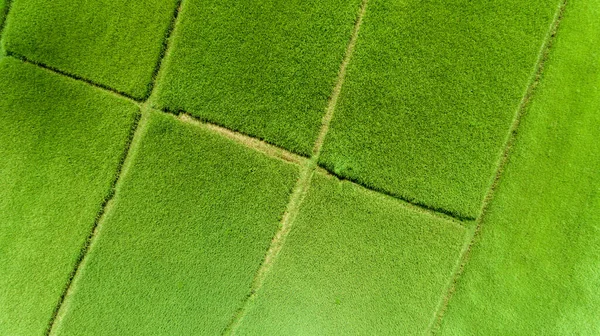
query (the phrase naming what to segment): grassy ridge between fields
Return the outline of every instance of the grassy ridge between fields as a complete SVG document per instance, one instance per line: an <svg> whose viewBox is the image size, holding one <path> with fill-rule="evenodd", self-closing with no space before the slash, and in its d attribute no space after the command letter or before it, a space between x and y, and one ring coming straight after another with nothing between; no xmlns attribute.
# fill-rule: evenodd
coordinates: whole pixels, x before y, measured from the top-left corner
<svg viewBox="0 0 600 336"><path fill-rule="evenodd" d="M471 256L442 322L441 335L600 335L600 141L600 1L569 0L539 88L522 122L513 154L483 222L481 232L473 247Z"/></svg>
<svg viewBox="0 0 600 336"><path fill-rule="evenodd" d="M359 11L360 0L262 0L241 0L233 2L217 0L187 0L183 4L174 34L171 51L165 61L165 69L158 81L158 106L172 111L183 110L195 116L262 139L300 154L310 155L320 127L322 118Z"/></svg>
<svg viewBox="0 0 600 336"><path fill-rule="evenodd" d="M126 100L86 85L10 58L1 58L0 66L0 335L37 335L43 333L60 298L72 270L104 200L108 194L127 142L138 108Z"/></svg>
<svg viewBox="0 0 600 336"><path fill-rule="evenodd" d="M8 0L0 0L0 27L3 27L4 20L8 10ZM1 31L0 29L0 33L1 35Z"/></svg>
<svg viewBox="0 0 600 336"><path fill-rule="evenodd" d="M116 1L112 0L78 1L66 0L13 0L4 35L4 46L6 50L26 57L32 60L130 95L140 100L148 94L153 74L161 52L164 38L172 19L177 0Z"/></svg>
<svg viewBox="0 0 600 336"><path fill-rule="evenodd" d="M298 176L298 167L261 154L199 127L177 120L174 116L151 111L149 117L140 122L140 138L135 140L112 204L100 224L97 236L74 284L73 294L65 300L66 314L58 319L56 335L215 335L222 331L248 294L248 289L276 230Z"/></svg>
<svg viewBox="0 0 600 336"><path fill-rule="evenodd" d="M434 314L435 308L459 256L467 230L458 224L407 208L395 199L366 190L359 186L316 173L310 191L283 249L264 284L241 323L236 335L372 335L415 334L424 330Z"/></svg>
<svg viewBox="0 0 600 336"><path fill-rule="evenodd" d="M333 121L319 163L338 175L410 201L467 218L476 218L480 212L483 198L490 185L511 124L535 67L537 57L557 8L558 0L429 1L403 0L371 0L369 6Z"/></svg>

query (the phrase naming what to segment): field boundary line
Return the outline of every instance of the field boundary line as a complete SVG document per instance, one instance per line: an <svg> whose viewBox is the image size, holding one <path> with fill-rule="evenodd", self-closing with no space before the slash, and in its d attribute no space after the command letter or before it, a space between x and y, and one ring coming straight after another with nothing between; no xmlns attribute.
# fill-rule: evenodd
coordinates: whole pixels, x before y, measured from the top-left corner
<svg viewBox="0 0 600 336"><path fill-rule="evenodd" d="M224 137L231 139L242 145L262 153L270 157L300 165L311 159L292 152L276 145L254 137L225 127L206 120L200 119L184 111L179 111L175 112L163 109L152 108L156 111L164 113L177 115L181 121L192 123L205 128ZM434 216L459 222L466 222L476 220L473 218L460 216L454 213L441 208L434 208L386 191L363 183L347 177L340 176L320 166L316 168L324 174L333 176L342 181L347 181L374 192L384 194L397 200L416 210L428 213ZM28 59L19 55L12 53L8 57L14 58L26 63L34 65L52 73L72 79L72 80L81 81L105 92L127 100L141 107L143 104L131 97L122 94L107 87L93 83L37 62ZM331 120L331 114L326 122L329 124Z"/></svg>
<svg viewBox="0 0 600 336"><path fill-rule="evenodd" d="M243 146L263 154L273 159L277 159L297 165L302 166L311 159L294 153L265 141L198 118L186 112L178 112L175 116L182 122L206 129L211 132L216 133L220 136L227 138ZM405 207L409 208L414 211L439 219L451 222L459 225L464 228L466 223L474 222L476 218L459 217L442 209L437 209L405 199L399 196L347 178L339 176L323 167L317 165L314 170L321 174L335 178L341 182L347 182L357 186L369 192L391 198ZM153 110L158 112L173 115L173 112L155 109Z"/></svg>
<svg viewBox="0 0 600 336"><path fill-rule="evenodd" d="M443 208L433 207L423 203L405 197L385 190L372 185L368 185L353 178L339 175L323 167L319 166L319 170L325 173L325 174L333 176L342 181L347 181L362 187L373 192L386 195L420 210L421 211L427 213L434 214L438 217L452 220L458 222L463 223L475 221L477 218L467 216L463 216Z"/></svg>
<svg viewBox="0 0 600 336"><path fill-rule="evenodd" d="M179 111L175 112L167 110L162 110L154 108L155 111L163 113L177 116L179 120L204 128L219 135L230 139L246 147L259 152L272 158L277 159L301 166L310 161L310 158L289 151L283 148L255 137L242 133L194 116L184 111ZM370 192L386 196L391 198L412 210L440 219L456 223L465 228L465 223L474 222L477 218L463 217L441 208L434 208L372 186L350 178L338 175L319 165L315 165L315 170L324 175L333 177L342 182L347 182L360 187Z"/></svg>
<svg viewBox="0 0 600 336"><path fill-rule="evenodd" d="M74 289L82 269L87 261L87 257L91 248L96 242L98 232L101 230L103 220L111 208L112 202L117 192L118 187L122 177L126 174L133 159L135 149L144 133L146 121L146 116L151 108L150 98L155 88L156 74L161 70L155 69L150 86L152 90L143 102L132 97L102 85L96 84L83 78L78 77L44 65L40 63L27 60L23 57L22 61L30 63L63 76L82 81L90 85L112 93L123 98L127 98L138 106L138 110L133 124L130 130L130 134L116 172L108 194L101 204L101 208L93 224L91 231L88 236L66 284L62 294L54 310L46 330L46 335L52 335L54 330L59 326L62 319L67 312L69 302L68 300ZM163 51L158 61L159 67L168 51L169 43L171 39L171 35L174 29L183 0L179 0L173 15L173 20L164 38L163 47Z"/></svg>
<svg viewBox="0 0 600 336"><path fill-rule="evenodd" d="M257 138L251 137L218 125L202 121L187 113L180 113L178 119L186 123L192 124L229 139L243 146L264 154L269 157L278 159L298 165L304 165L309 159L305 157L295 154L284 149L270 144Z"/></svg>
<svg viewBox="0 0 600 336"><path fill-rule="evenodd" d="M94 243L100 224L105 216L116 193L116 188L122 174L125 164L128 159L130 150L137 133L141 118L141 114L139 110L135 114L134 120L130 128L127 140L119 161L116 172L114 176L108 193L101 204L98 214L96 216L90 232L86 238L84 245L80 248L80 253L71 272L57 304L56 305L46 329L46 335L50 335L57 322L64 313L64 308L66 300L72 290L73 284L77 277L89 251Z"/></svg>
<svg viewBox="0 0 600 336"><path fill-rule="evenodd" d="M308 163L311 159L294 153L265 141L198 118L186 112L178 112L175 116L182 122L191 124L206 129L211 132L216 133L220 136L230 139L243 146L263 154L271 158L280 160L301 166ZM357 186L369 192L391 198L405 207L409 208L414 211L439 219L451 222L459 225L464 228L466 223L473 222L477 219L466 217L460 217L443 209L430 208L426 205L414 202L388 192L336 174L323 167L316 165L315 171L321 174L335 178L341 182L347 182ZM153 109L158 112L172 115L175 113L168 111Z"/></svg>
<svg viewBox="0 0 600 336"><path fill-rule="evenodd" d="M474 221L465 219L460 220L454 217L446 215L446 214L432 210L414 203L409 202L395 196L379 190L370 188L358 183L339 177L320 167L317 167L317 172L336 179L341 183L346 182L364 190L367 193L373 194L373 197L388 198L395 202L399 203L399 206L404 207L414 212L434 218L435 220L444 221L444 225L450 225L462 229L468 229L466 226L470 224L473 225Z"/></svg>
<svg viewBox="0 0 600 336"><path fill-rule="evenodd" d="M156 107L151 103L150 107L157 111L164 113L173 114L180 117L185 114L189 119L183 121L190 121L190 119L214 131L220 135L234 140L243 145L263 153L272 157L297 164L301 164L310 158L295 153L263 140L209 121L198 118L185 111L171 111L167 109L161 109ZM323 167L317 165L317 169L328 175L334 176L340 180L351 182L369 190L387 195L409 205L428 213L434 213L440 217L460 222L467 222L477 220L474 218L461 216L455 213L442 208L437 208L429 206L366 184L348 177L339 176ZM127 100L135 104L140 107L145 103L140 101L135 98L106 86L92 82L84 78L79 77L36 61L31 60L21 55L11 52L7 56L38 67L55 74L69 78L73 80L80 81L108 93ZM325 115L321 124L326 123L328 128L332 118L332 112ZM319 136L321 142L325 139L320 131ZM152 102L152 97L149 97L147 101ZM339 97L335 96L336 102ZM156 80L161 76L158 74Z"/></svg>
<svg viewBox="0 0 600 336"><path fill-rule="evenodd" d="M143 102L128 94L114 89L102 84L97 83L80 76L69 73L37 61L32 60L24 56L10 51L6 51L6 56L16 59L28 64L34 65L45 70L61 76L69 78L73 80L79 81L101 90L105 92L119 97L125 99L139 106L143 103Z"/></svg>
<svg viewBox="0 0 600 336"><path fill-rule="evenodd" d="M0 22L0 56L2 56L6 55L6 53L4 49L3 40L4 33L5 27L7 23L8 17L12 4L12 0L6 0L5 7L2 14L1 12L0 15L4 15L3 16L2 22Z"/></svg>
<svg viewBox="0 0 600 336"><path fill-rule="evenodd" d="M469 261L473 247L479 238L483 223L489 210L490 205L495 195L502 178L503 173L510 159L513 147L517 140L518 132L519 127L540 82L542 78L545 64L548 59L562 20L568 0L560 0L549 28L541 45L535 65L524 93L517 109L501 154L493 181L482 203L482 209L480 214L476 221L476 225L469 237L465 243L455 266L453 274L444 294L441 299L426 332L428 334L433 334L438 332L449 303L456 289L457 284L464 271L466 265Z"/></svg>
<svg viewBox="0 0 600 336"><path fill-rule="evenodd" d="M164 63L170 53L170 47L172 38L178 21L179 15L182 9L183 4L183 0L178 0L175 7L176 8L173 14L171 21L165 34L163 38L163 42L161 47L161 51L159 55L158 60L153 71L151 82L148 85L147 91L145 95L145 101L152 102L151 98L156 92L155 87L160 73Z"/></svg>
<svg viewBox="0 0 600 336"><path fill-rule="evenodd" d="M255 299L258 292L261 288L272 266L284 245L303 202L309 190L312 178L318 166L317 162L326 136L330 126L345 79L347 67L352 57L366 10L368 0L362 0L355 21L354 26L339 69L337 77L322 120L321 127L313 148L311 158L300 167L299 177L293 190L288 204L280 222L279 228L275 234L260 266L256 273L251 286L250 291L239 310L235 312L229 324L224 331L224 335L234 335L251 303Z"/></svg>

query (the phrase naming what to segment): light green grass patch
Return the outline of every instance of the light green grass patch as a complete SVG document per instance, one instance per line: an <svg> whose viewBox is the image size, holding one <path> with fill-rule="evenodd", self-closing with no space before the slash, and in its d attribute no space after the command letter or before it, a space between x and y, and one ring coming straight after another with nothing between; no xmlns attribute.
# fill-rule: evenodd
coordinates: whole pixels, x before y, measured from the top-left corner
<svg viewBox="0 0 600 336"><path fill-rule="evenodd" d="M600 327L600 117L600 1L569 1L539 87L521 125L514 150L495 197L482 225L482 230L443 320L441 335L600 335Z"/></svg>
<svg viewBox="0 0 600 336"><path fill-rule="evenodd" d="M0 335L38 335L43 333L60 298L72 270L104 200L108 195L137 113L137 107L125 100L91 87L10 58L1 58L0 63Z"/></svg>
<svg viewBox="0 0 600 336"><path fill-rule="evenodd" d="M165 37L173 16L177 0L153 0L137 1L115 0L76 1L68 0L13 0L5 31L4 46L7 51L21 55L33 60L141 99L148 93L153 74L160 55Z"/></svg>
<svg viewBox="0 0 600 336"><path fill-rule="evenodd" d="M359 11L360 0L265 0L261 1L243 0L232 2L216 0L190 0L184 2L173 38L171 53L166 59L164 73L159 77L157 106L174 111L184 110L198 117L262 139L300 154L310 155L330 95Z"/></svg>
<svg viewBox="0 0 600 336"><path fill-rule="evenodd" d="M437 304L450 277L465 238L465 229L458 224L417 211L392 198L374 193L353 184L317 174L304 204L285 245L243 321L236 335L381 335L414 334L425 329L432 318Z"/></svg>
<svg viewBox="0 0 600 336"><path fill-rule="evenodd" d="M241 305L248 293L254 276L277 228L298 174L297 166L265 156L196 126L179 121L167 114L152 111L137 146L134 142L132 162L127 164L112 205L103 221L80 278L75 284L74 293L66 302L67 314L60 319L56 334L73 335L214 335L224 330L233 314Z"/></svg>
<svg viewBox="0 0 600 336"><path fill-rule="evenodd" d="M371 0L368 8L335 115L320 158L320 164L338 175L425 206L468 218L475 218L479 214L483 197L490 185L511 123L535 66L537 56L558 5L558 0L429 1L403 0Z"/></svg>

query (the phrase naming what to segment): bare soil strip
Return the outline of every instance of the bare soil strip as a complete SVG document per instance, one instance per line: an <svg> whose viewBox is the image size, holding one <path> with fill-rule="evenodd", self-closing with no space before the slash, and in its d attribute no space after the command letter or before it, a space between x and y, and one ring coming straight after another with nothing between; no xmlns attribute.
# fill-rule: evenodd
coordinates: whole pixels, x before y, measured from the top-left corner
<svg viewBox="0 0 600 336"><path fill-rule="evenodd" d="M299 179L295 186L286 210L283 215L279 229L273 238L270 246L261 265L256 274L248 296L240 309L234 315L231 322L224 332L227 335L233 335L240 324L250 304L255 298L273 264L285 243L287 237L299 212L300 207L308 192L312 178L317 168L317 164L320 153L331 122L344 81L347 67L351 59L366 9L368 0L363 0L355 24L354 28L338 73L338 76L322 120L322 125L313 149L313 154L310 159L301 167Z"/></svg>
<svg viewBox="0 0 600 336"><path fill-rule="evenodd" d="M512 149L517 139L518 132L518 128L530 102L535 93L543 74L544 68L557 33L567 4L567 0L561 0L558 7L543 44L540 49L536 63L529 83L519 105L501 156L498 163L496 173L493 181L483 201L481 214L476 222L476 226L464 246L463 251L458 261L453 275L445 293L438 305L438 308L431 322L427 332L429 334L435 333L439 328L450 301L456 289L457 282L464 271L464 269L470 258L471 251L481 231L482 224L486 216L487 211L502 177L503 172L509 160Z"/></svg>
<svg viewBox="0 0 600 336"><path fill-rule="evenodd" d="M165 67L162 66L170 51L170 48L169 48L173 33L177 25L179 14L181 11L183 4L183 0L179 0L177 4L176 9L174 13L168 29L164 37L161 52L159 58L152 75L152 79L148 86L148 90L146 96L146 100L144 101L152 102L151 98L156 91L154 89L161 70L161 69Z"/></svg>
<svg viewBox="0 0 600 336"><path fill-rule="evenodd" d="M182 121L208 130L230 139L244 146L262 153L270 157L301 166L308 164L310 159L290 152L284 149L258 139L209 122L204 121L197 118L184 112L180 112L178 118ZM443 210L433 209L423 205L414 203L386 193L386 192L368 187L354 181L342 178L319 166L315 166L316 172L325 175L334 177L339 180L354 184L370 192L390 197L400 202L413 210L439 219L443 219L457 225L465 226L476 220L469 218L461 218L448 214ZM164 111L160 111L164 113L173 114L172 112Z"/></svg>
<svg viewBox="0 0 600 336"><path fill-rule="evenodd" d="M308 158L289 152L283 149L260 140L225 128L217 125L201 121L186 113L179 114L179 119L184 122L193 124L230 139L246 147L248 147L264 154L270 157L275 158L298 165L304 165L308 160Z"/></svg>

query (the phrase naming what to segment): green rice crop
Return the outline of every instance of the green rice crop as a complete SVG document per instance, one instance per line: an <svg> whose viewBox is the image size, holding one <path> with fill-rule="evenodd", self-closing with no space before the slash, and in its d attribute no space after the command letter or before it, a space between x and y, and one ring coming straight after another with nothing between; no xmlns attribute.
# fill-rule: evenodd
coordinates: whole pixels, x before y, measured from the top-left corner
<svg viewBox="0 0 600 336"><path fill-rule="evenodd" d="M134 140L131 162L126 163L124 175L105 218L100 224L97 238L88 255L89 259L82 268L81 277L76 281L72 297L67 298L67 312L56 329L57 334L76 335L158 335L214 335L222 331L248 294L251 283L275 232L298 174L298 169L294 165L268 157L194 125L182 122L167 114L152 111L147 122L142 118L140 140Z"/></svg>
<svg viewBox="0 0 600 336"><path fill-rule="evenodd" d="M72 0L0 0L0 335L40 335L498 335L600 335L600 0L456 0L434 1L400 0Z"/></svg>
<svg viewBox="0 0 600 336"><path fill-rule="evenodd" d="M134 1L112 0L76 1L68 0L12 0L11 9L4 35L4 48L10 53L16 54L46 65L141 99L149 93L149 88L162 48L162 43L172 20L177 0L156 0Z"/></svg>
<svg viewBox="0 0 600 336"><path fill-rule="evenodd" d="M319 163L335 174L424 206L467 218L476 218L480 211L483 197L490 185L511 124L535 67L537 57L558 5L559 0L513 0L473 1L463 0L439 1L371 0L368 8L335 115Z"/></svg>
<svg viewBox="0 0 600 336"><path fill-rule="evenodd" d="M4 27L3 26L4 20L8 9L8 5L7 1L9 0L0 0L0 27ZM0 34L1 32L1 28L0 29Z"/></svg>
<svg viewBox="0 0 600 336"><path fill-rule="evenodd" d="M157 106L174 111L184 110L198 117L265 140L300 154L310 155L347 45L359 10L360 0L265 0L261 1L243 0L232 2L216 0L190 0L183 3L177 27L174 31L171 51L165 61L165 70L159 79Z"/></svg>
<svg viewBox="0 0 600 336"><path fill-rule="evenodd" d="M126 100L87 85L10 58L1 58L0 66L0 335L35 335L43 333L60 298L82 248L110 190L138 110L137 106Z"/></svg>
<svg viewBox="0 0 600 336"><path fill-rule="evenodd" d="M250 306L248 315L243 318L237 335L385 335L416 334L424 331L433 316L438 302L445 289L464 242L466 229L459 224L415 210L394 199L368 191L358 186L319 174L315 176L310 191L283 249L255 300Z"/></svg>
<svg viewBox="0 0 600 336"><path fill-rule="evenodd" d="M483 222L481 233L473 248L471 256L443 319L441 335L600 335L600 196L598 187L600 183L600 61L600 1L569 1L538 90L522 122L514 150L495 197Z"/></svg>

